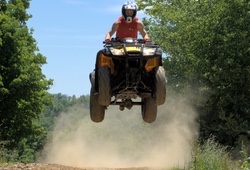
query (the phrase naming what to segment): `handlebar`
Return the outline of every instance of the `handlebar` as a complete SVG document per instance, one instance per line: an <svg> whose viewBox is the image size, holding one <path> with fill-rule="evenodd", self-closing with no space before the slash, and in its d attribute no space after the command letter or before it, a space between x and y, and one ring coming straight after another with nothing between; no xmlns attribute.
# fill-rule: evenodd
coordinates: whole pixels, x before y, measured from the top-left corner
<svg viewBox="0 0 250 170"><path fill-rule="evenodd" d="M144 47L144 45L150 47L157 47L159 46L155 43L151 41L147 41L143 39L129 38L125 38L122 40L118 38L113 38L109 41L103 41L104 47L108 47L121 46L129 46L134 45L139 46L143 45Z"/></svg>
<svg viewBox="0 0 250 170"><path fill-rule="evenodd" d="M143 39L129 38L124 38L123 40L119 38L113 38L109 41L103 41L103 44L107 44L118 43L139 43L143 44L148 43L152 43L152 41L147 41Z"/></svg>

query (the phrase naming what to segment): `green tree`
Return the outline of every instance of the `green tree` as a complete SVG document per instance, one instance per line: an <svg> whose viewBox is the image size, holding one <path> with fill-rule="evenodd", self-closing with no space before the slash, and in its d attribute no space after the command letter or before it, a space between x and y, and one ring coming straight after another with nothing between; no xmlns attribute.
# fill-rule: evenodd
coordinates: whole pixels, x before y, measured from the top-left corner
<svg viewBox="0 0 250 170"><path fill-rule="evenodd" d="M77 100L75 96L72 97L58 93L59 94L54 94L53 104L46 107L46 109L45 109L40 117L39 121L46 130L48 132L52 130L54 125L54 121L56 117L61 116L59 115L63 112L67 112L71 106L72 107L75 103L76 101L74 100Z"/></svg>
<svg viewBox="0 0 250 170"><path fill-rule="evenodd" d="M212 134L216 136L216 139L225 144L233 145L239 135L249 135L250 123L250 51L249 43L250 37L250 0L153 0L137 0L139 7L144 10L149 17L144 19L152 39L156 41L163 49L167 55L164 64L167 73L168 83L168 87L181 94L186 94L191 91L193 103L197 108L200 114L201 126L201 133L202 137L207 138ZM202 99L206 98L205 103Z"/></svg>
<svg viewBox="0 0 250 170"><path fill-rule="evenodd" d="M7 141L9 149L17 146L18 142L33 135L39 135L40 128L35 123L35 119L37 119L45 105L48 105L51 101L51 97L47 91L52 83L52 80L46 80L46 76L42 74L41 66L46 63L46 58L37 51L39 51L35 40L32 36L33 30L29 30L26 24L26 22L31 16L26 13L26 9L29 8L29 0L0 0L0 141Z"/></svg>

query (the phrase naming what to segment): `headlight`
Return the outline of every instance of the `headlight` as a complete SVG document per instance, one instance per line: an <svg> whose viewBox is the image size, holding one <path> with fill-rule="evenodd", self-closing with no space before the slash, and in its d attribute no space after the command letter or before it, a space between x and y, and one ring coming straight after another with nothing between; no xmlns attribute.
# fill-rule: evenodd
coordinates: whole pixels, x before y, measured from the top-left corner
<svg viewBox="0 0 250 170"><path fill-rule="evenodd" d="M156 48L144 48L143 51L143 56L145 56L154 55L156 50Z"/></svg>
<svg viewBox="0 0 250 170"><path fill-rule="evenodd" d="M110 48L111 53L114 55L124 55L124 53L123 49Z"/></svg>

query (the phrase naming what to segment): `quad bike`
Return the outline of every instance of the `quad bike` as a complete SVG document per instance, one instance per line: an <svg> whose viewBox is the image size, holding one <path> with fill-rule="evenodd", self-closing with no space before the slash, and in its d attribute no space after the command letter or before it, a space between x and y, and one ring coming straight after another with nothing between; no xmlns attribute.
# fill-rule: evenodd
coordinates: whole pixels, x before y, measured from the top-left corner
<svg viewBox="0 0 250 170"><path fill-rule="evenodd" d="M130 109L135 105L141 106L141 111L142 117L145 122L152 123L157 118L157 106L164 104L166 95L166 81L164 68L162 66L162 51L157 44L140 39L127 38L122 41L117 38L113 39L107 43L104 42L104 48L97 53L96 60L95 71L91 74L90 78L92 86L90 92L90 117L92 121L97 122L103 121L105 115L105 111L109 105L119 105L122 112L125 108Z"/></svg>

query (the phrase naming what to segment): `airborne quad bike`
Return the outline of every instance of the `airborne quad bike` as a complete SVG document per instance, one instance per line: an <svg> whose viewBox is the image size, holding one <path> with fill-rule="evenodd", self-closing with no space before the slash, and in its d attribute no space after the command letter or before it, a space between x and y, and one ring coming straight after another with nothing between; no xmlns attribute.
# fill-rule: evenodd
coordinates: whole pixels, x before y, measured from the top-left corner
<svg viewBox="0 0 250 170"><path fill-rule="evenodd" d="M90 78L92 86L90 92L90 117L92 121L97 122L103 121L105 115L105 111L109 105L119 105L122 112L125 108L130 109L135 105L140 105L142 117L145 122L152 123L157 118L157 106L164 104L166 95L166 81L164 68L162 66L162 51L157 44L140 39L127 38L122 41L116 38L107 43L104 42L104 48L97 53L96 60L95 70Z"/></svg>

